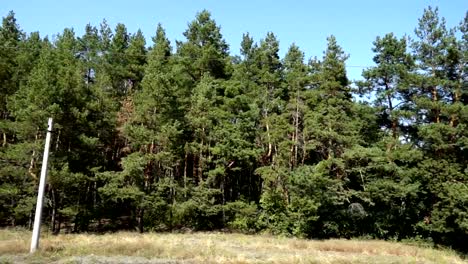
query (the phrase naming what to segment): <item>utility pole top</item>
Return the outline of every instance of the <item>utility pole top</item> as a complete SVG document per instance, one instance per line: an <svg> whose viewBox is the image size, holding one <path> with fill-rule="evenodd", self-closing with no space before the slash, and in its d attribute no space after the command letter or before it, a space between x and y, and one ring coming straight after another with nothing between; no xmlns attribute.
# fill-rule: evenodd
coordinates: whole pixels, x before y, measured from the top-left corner
<svg viewBox="0 0 468 264"><path fill-rule="evenodd" d="M48 128L47 132L52 132L53 120L52 118L48 118Z"/></svg>

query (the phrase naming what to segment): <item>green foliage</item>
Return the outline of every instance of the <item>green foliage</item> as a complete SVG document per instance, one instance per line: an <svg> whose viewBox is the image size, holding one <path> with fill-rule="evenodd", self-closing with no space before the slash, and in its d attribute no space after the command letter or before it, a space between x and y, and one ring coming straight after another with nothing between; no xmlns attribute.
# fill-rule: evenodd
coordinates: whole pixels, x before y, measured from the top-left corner
<svg viewBox="0 0 468 264"><path fill-rule="evenodd" d="M175 205L174 211L174 215L176 223L183 226L197 230L211 230L220 228L222 225L222 220L223 208L220 202L220 190L209 188L202 186L197 186L190 188L190 194L189 192L191 198Z"/></svg>
<svg viewBox="0 0 468 264"><path fill-rule="evenodd" d="M418 22L414 40L389 33L376 38L373 49L375 66L363 70L363 79L353 86L346 73L347 55L334 36L329 37L322 57L307 60L300 48L293 43L282 58L278 38L271 32L257 42L248 34L243 35L239 56L232 56L219 26L207 10L197 13L173 48L162 26L158 24L149 48L141 31L130 33L124 24L118 23L113 31L104 19L99 27L86 25L83 36L76 36L72 29L65 29L52 41L40 37L39 33L23 33L11 11L3 20L0 30L0 225L31 225L47 118L54 117L54 123L46 198L45 222L54 233L128 229L168 231L178 229L211 230L228 228L240 232L265 232L311 238L346 237L372 237L403 240L420 239L462 248L468 236L467 204L468 142L467 74L468 16L455 29L447 29L436 8L428 7ZM355 95L371 98L365 102L357 102Z"/></svg>
<svg viewBox="0 0 468 264"><path fill-rule="evenodd" d="M228 216L227 223L227 227L234 230L242 232L250 233L258 231L257 223L258 219L258 206L254 203L248 203L242 200L238 200L233 202L227 203L225 207L226 213Z"/></svg>

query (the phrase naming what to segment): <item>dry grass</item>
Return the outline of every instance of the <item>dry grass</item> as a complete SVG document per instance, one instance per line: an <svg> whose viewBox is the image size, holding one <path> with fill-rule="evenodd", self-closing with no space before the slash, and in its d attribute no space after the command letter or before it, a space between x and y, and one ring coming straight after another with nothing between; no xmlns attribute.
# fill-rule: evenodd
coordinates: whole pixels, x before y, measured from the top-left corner
<svg viewBox="0 0 468 264"><path fill-rule="evenodd" d="M161 234L155 233L141 234L125 232L113 234L97 235L91 234L63 235L55 236L46 234L41 238L40 245L41 250L33 255L29 255L30 231L0 230L0 263L47 263L51 262L60 263L467 263L451 251L443 251L383 241L333 240L320 241L283 238L261 235L254 236L238 234L206 233L180 234Z"/></svg>

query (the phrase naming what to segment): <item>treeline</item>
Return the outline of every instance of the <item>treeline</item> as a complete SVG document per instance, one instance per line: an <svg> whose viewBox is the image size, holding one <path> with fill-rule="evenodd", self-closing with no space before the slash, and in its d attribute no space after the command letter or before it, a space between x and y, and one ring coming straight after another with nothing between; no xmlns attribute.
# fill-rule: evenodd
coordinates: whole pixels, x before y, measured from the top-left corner
<svg viewBox="0 0 468 264"><path fill-rule="evenodd" d="M447 29L436 8L428 7L418 22L413 39L389 34L375 38L373 50L375 66L363 70L363 80L352 84L346 73L347 54L330 35L323 57L306 60L302 51L293 43L283 58L279 56L279 41L272 32L259 41L244 33L239 57L231 55L219 27L207 11L199 12L184 33L185 40L170 43L162 26L158 25L151 44L147 43L141 31L129 33L123 23L113 29L104 20L99 27L87 25L83 36L76 36L72 29L67 28L53 39L21 31L12 11L4 18L0 32L0 226L32 226L47 119L53 116L54 124L44 218L53 233L132 229L142 231L158 231L179 229L206 230L230 229L245 232L267 232L314 238L370 236L385 239L423 238L460 248L468 238L468 14L457 28ZM357 101L358 95L370 97L367 101Z"/></svg>

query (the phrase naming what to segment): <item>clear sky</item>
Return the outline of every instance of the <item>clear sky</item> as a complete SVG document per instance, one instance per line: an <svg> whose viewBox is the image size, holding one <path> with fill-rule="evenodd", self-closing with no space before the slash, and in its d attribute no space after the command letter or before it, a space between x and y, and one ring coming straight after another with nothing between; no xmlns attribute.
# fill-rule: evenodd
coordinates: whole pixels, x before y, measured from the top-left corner
<svg viewBox="0 0 468 264"><path fill-rule="evenodd" d="M113 28L119 21L125 24L130 32L135 32L139 27L147 39L147 45L151 44L150 37L154 35L157 23L162 23L170 40L184 40L183 33L197 12L206 9L210 11L221 29L224 37L229 44L232 54L239 54L239 48L243 32L249 32L257 42L269 31L274 32L280 41L281 57L294 41L304 51L307 59L314 56L321 56L326 44L326 37L332 34L336 36L339 43L350 56L348 66L365 66L372 65L372 43L376 37L393 31L398 37L406 33L412 35L420 17L427 6L438 6L440 15L446 18L448 27L456 26L463 19L468 8L468 0L447 0L443 1L415 0L389 0L383 1L357 0L300 1L296 0L282 1L250 0L224 1L220 0L198 1L192 0L168 1L157 0L149 1L134 0L130 1L118 0L113 1L95 0L65 1L49 0L0 0L0 13L4 18L10 9L15 12L19 24L25 32L39 31L42 36L51 36L60 32L66 27L73 27L78 36L83 33L85 25L91 23L97 27L104 17ZM349 79L358 79L363 69L358 67L348 67Z"/></svg>

